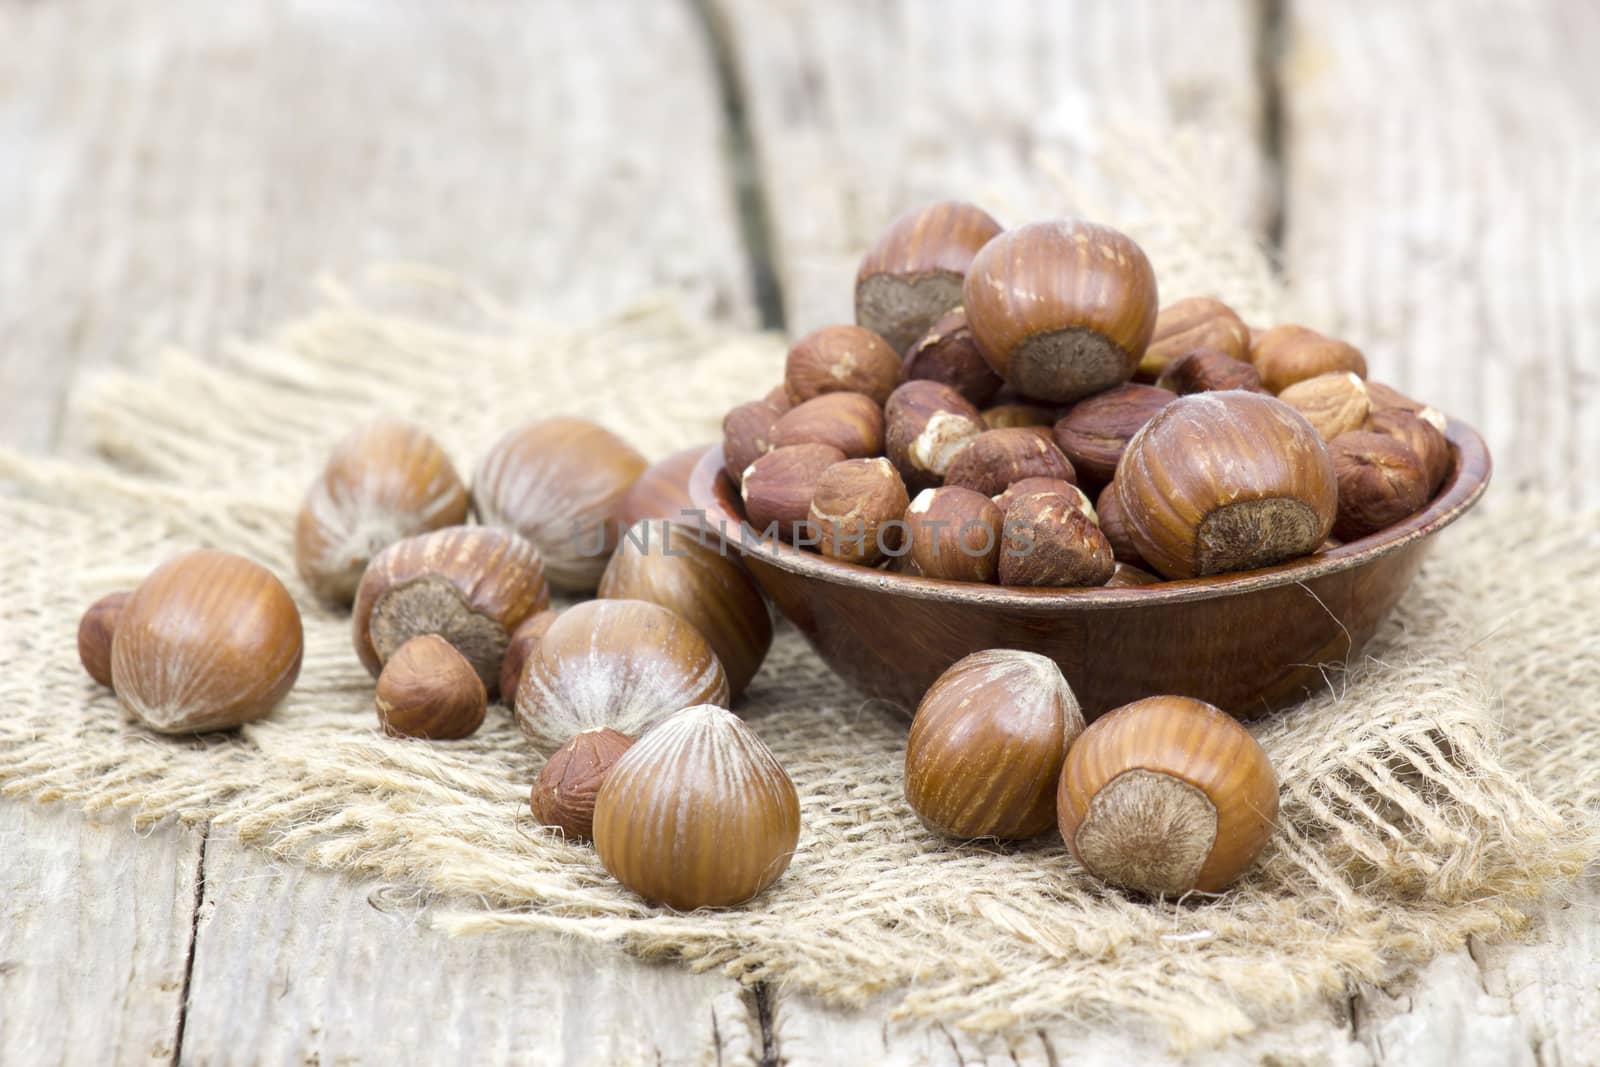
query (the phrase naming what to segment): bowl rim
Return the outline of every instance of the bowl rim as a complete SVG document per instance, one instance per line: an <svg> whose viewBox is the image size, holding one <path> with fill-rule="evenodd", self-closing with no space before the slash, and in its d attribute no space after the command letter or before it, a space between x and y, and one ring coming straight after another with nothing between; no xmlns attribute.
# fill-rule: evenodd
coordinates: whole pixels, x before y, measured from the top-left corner
<svg viewBox="0 0 1600 1067"><path fill-rule="evenodd" d="M1205 600L1300 583L1356 569L1433 535L1458 519L1482 497L1493 468L1485 442L1474 428L1451 417L1444 432L1457 458L1449 479L1424 509L1377 533L1325 552L1256 570L1128 587L1044 588L1034 589L926 578L843 562L759 536L740 512L727 510L716 493L719 480L728 483L721 444L712 445L692 470L687 489L703 534L710 532L744 555L798 576L830 584L891 593L925 601L1007 608L1030 614L1065 608L1124 608Z"/></svg>

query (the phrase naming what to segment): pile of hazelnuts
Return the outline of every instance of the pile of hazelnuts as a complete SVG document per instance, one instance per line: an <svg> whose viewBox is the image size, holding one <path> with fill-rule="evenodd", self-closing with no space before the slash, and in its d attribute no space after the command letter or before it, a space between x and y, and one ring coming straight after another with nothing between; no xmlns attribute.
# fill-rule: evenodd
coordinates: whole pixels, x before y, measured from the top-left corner
<svg viewBox="0 0 1600 1067"><path fill-rule="evenodd" d="M1221 300L1196 295L1159 307L1155 271L1137 243L1110 227L1080 220L1038 222L1007 230L972 203L934 202L898 218L863 257L855 285L856 324L823 327L799 339L787 352L783 382L762 399L733 407L722 423L726 474L739 488L747 521L756 531L852 565L881 566L928 578L1039 587L1130 586L1266 567L1370 536L1421 510L1445 482L1453 462L1441 413L1367 378L1366 360L1354 346L1294 324L1255 330Z"/></svg>

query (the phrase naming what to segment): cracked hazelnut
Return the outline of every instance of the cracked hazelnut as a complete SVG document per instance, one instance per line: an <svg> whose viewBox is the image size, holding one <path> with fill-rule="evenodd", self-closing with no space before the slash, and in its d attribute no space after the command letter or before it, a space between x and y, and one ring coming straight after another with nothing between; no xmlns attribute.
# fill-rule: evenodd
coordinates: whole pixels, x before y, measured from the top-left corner
<svg viewBox="0 0 1600 1067"><path fill-rule="evenodd" d="M559 829L567 839L587 842L592 839L594 810L598 793L608 773L621 756L634 742L634 738L607 727L596 727L580 732L555 752L546 763L534 783L530 793L530 810L540 823Z"/></svg>
<svg viewBox="0 0 1600 1067"><path fill-rule="evenodd" d="M1331 533L1347 543L1376 533L1420 510L1429 500L1428 473L1416 453L1404 443L1391 437L1364 431L1342 434L1332 442L1331 449L1338 487L1338 511Z"/></svg>
<svg viewBox="0 0 1600 1067"><path fill-rule="evenodd" d="M974 258L964 286L963 301L975 341L994 369L1012 386L1029 397L1052 402L1065 402L1103 390L1130 379L1151 337L1157 317L1157 283L1148 259L1136 243L1115 229L1079 220L1032 223L993 238Z"/></svg>
<svg viewBox="0 0 1600 1067"><path fill-rule="evenodd" d="M904 516L908 529L909 557L919 575L937 579L989 583L996 581L1000 548L1000 534L1004 513L992 500L980 493L960 487L942 487L924 490L911 503Z"/></svg>
<svg viewBox="0 0 1600 1067"><path fill-rule="evenodd" d="M771 441L774 448L805 444L829 445L840 450L848 458L864 458L880 455L884 447L884 416L881 407L868 396L858 393L834 392L801 403L780 418L772 431Z"/></svg>
<svg viewBox="0 0 1600 1067"><path fill-rule="evenodd" d="M1084 870L1102 881L1154 897L1178 897L1191 891L1217 893L1248 869L1273 835L1278 809L1278 783L1266 753L1242 725L1212 705L1182 696L1155 696L1114 709L1088 726L1068 752L1059 784L1057 807L1061 835Z"/></svg>
<svg viewBox="0 0 1600 1067"><path fill-rule="evenodd" d="M963 309L957 308L939 319L907 352L904 363L905 379L910 380L932 380L948 385L974 405L981 406L990 402L1003 384L976 347Z"/></svg>
<svg viewBox="0 0 1600 1067"><path fill-rule="evenodd" d="M899 352L905 352L943 315L961 304L963 279L975 254L1001 230L1000 224L977 206L962 201L939 201L906 212L895 219L863 257L858 272L855 291L855 321L881 335Z"/></svg>
<svg viewBox="0 0 1600 1067"><path fill-rule="evenodd" d="M1115 571L1112 550L1101 530L1080 507L1077 499L1060 493L1043 492L1026 495L1014 501L1005 514L999 570L999 584L1010 586L1073 587L1103 585Z"/></svg>
<svg viewBox="0 0 1600 1067"><path fill-rule="evenodd" d="M486 714L487 692L472 665L453 647L437 634L424 634L407 640L389 659L377 679L375 705L380 723L389 735L435 740L454 740L468 737L478 729Z"/></svg>
<svg viewBox="0 0 1600 1067"><path fill-rule="evenodd" d="M742 480L742 496L749 525L763 536L770 528L781 540L792 541L798 525L808 518L812 496L818 480L827 468L846 459L845 454L837 448L821 444L803 444L778 448L759 458L745 470Z"/></svg>
<svg viewBox="0 0 1600 1067"><path fill-rule="evenodd" d="M723 450L725 470L735 485L742 485L744 471L759 458L773 449L772 439L775 427L781 416L777 408L764 401L752 401L738 405L727 412L723 420Z"/></svg>
<svg viewBox="0 0 1600 1067"><path fill-rule="evenodd" d="M95 601L81 618L77 635L77 646L81 664L93 680L107 687L112 687L111 657L114 634L123 609L130 595L128 592L114 592Z"/></svg>
<svg viewBox="0 0 1600 1067"><path fill-rule="evenodd" d="M1259 374L1253 365L1246 360L1212 349L1197 349L1168 362L1156 380L1156 386L1180 395L1208 391L1234 389L1256 392L1265 392Z"/></svg>
<svg viewBox="0 0 1600 1067"><path fill-rule="evenodd" d="M1408 446L1420 459L1427 474L1428 494L1430 498L1436 493L1449 473L1452 461L1448 440L1437 426L1422 416L1397 408L1372 411L1364 428L1371 432L1390 437Z"/></svg>
<svg viewBox="0 0 1600 1067"><path fill-rule="evenodd" d="M1346 432L1360 429L1368 417L1370 404L1365 384L1361 378L1349 372L1335 372L1304 380L1288 387L1279 394L1279 399L1299 411L1327 442Z"/></svg>
<svg viewBox="0 0 1600 1067"><path fill-rule="evenodd" d="M959 839L987 837L1003 840L1026 840L1056 827L1056 785L1070 745L1084 730L1084 720L1076 698L1058 666L1045 655L997 648L968 655L949 668L922 697L908 735L904 775L906 799L923 823L936 832Z"/></svg>
<svg viewBox="0 0 1600 1067"><path fill-rule="evenodd" d="M901 355L873 330L853 325L825 326L804 336L791 347L786 358L785 385L789 398L797 405L826 394L844 392L867 395L880 408L902 379Z"/></svg>
<svg viewBox="0 0 1600 1067"><path fill-rule="evenodd" d="M1212 298L1194 297L1180 300L1160 310L1150 341L1139 363L1137 375L1142 381L1154 381L1174 362L1198 350L1217 351L1240 361L1249 360L1249 332L1242 320L1227 304Z"/></svg>
<svg viewBox="0 0 1600 1067"><path fill-rule="evenodd" d="M1082 400L1071 408L1054 424L1053 439L1081 477L1091 484L1103 485L1113 477L1118 462L1130 439L1152 418L1175 399L1172 393L1152 386L1129 383Z"/></svg>
<svg viewBox="0 0 1600 1067"><path fill-rule="evenodd" d="M985 428L977 408L949 386L931 381L917 380L905 383L892 394L885 408L886 429L885 434L886 454L912 492L939 484L943 479L953 458Z"/></svg>
<svg viewBox="0 0 1600 1067"><path fill-rule="evenodd" d="M1044 477L1075 483L1076 477L1072 464L1054 443L1025 428L986 430L973 439L952 461L946 473L945 484L972 489L990 497L1001 493L1012 484L1025 478Z"/></svg>
<svg viewBox="0 0 1600 1067"><path fill-rule="evenodd" d="M1327 337L1313 330L1295 325L1279 325L1266 330L1252 343L1251 358L1266 389L1275 394L1298 382L1324 374L1347 371L1364 379L1367 374L1367 363L1360 351L1347 343Z"/></svg>
<svg viewBox="0 0 1600 1067"><path fill-rule="evenodd" d="M1198 393L1176 399L1134 436L1117 469L1115 481L1126 529L1142 557L1163 577L1177 579L1264 567L1313 552L1330 531L1336 507L1337 489L1329 448L1302 415L1273 396L1236 391Z"/></svg>
<svg viewBox="0 0 1600 1067"><path fill-rule="evenodd" d="M826 469L817 481L810 506L811 536L817 538L817 547L825 557L870 567L900 549L904 533L902 519L909 503L907 491L897 471L886 458L846 460Z"/></svg>

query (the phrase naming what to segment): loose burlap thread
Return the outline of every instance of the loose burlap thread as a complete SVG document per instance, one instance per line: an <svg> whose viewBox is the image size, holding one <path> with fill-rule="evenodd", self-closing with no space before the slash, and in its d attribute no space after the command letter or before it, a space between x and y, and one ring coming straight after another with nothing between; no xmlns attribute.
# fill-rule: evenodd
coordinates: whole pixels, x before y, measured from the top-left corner
<svg viewBox="0 0 1600 1067"><path fill-rule="evenodd" d="M436 920L461 933L534 930L604 942L855 1006L892 998L895 1014L993 1032L1065 1019L1152 1026L1180 1049L1210 1045L1311 1009L1357 980L1378 980L1474 936L1507 935L1596 852L1589 814L1600 792L1600 742L1596 742L1597 633L1583 621L1600 587L1600 517L1562 517L1535 499L1507 500L1451 530L1362 659L1330 674L1324 693L1255 727L1282 780L1281 826L1260 863L1220 899L1155 904L1131 900L1086 878L1054 835L1023 846L944 843L922 829L901 796L905 714L855 696L785 626L740 711L792 774L802 799L803 835L788 875L752 904L714 913L677 914L645 905L612 882L591 852L537 827L526 810L527 787L542 763L501 708L467 741L428 744L383 737L372 710L372 682L351 653L348 618L318 605L293 575L289 538L297 501L334 439L377 412L417 419L440 436L465 471L495 436L522 419L559 412L592 415L655 454L716 437L720 411L767 389L781 373L782 342L693 324L664 302L580 330L527 321L453 280L415 269L376 273L361 293L330 283L325 307L265 342L234 345L209 361L171 350L139 373L101 373L82 382L69 408L99 459L74 463L0 454L9 489L0 504L8 531L0 635L9 669L0 680L0 781L8 794L130 811L139 825L171 816L234 826L244 840L302 863L391 880L437 898ZM142 731L77 666L72 637L83 606L180 550L208 543L251 555L287 579L306 616L306 653L299 685L273 716L228 735L173 740ZM1259 255L1193 212L1137 232L1160 269L1164 292L1216 291L1257 316L1270 314L1274 291Z"/></svg>

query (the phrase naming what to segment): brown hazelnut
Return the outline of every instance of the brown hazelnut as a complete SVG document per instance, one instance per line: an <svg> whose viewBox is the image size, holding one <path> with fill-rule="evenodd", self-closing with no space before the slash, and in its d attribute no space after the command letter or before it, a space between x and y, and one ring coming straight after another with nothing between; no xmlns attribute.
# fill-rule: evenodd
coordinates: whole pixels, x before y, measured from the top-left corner
<svg viewBox="0 0 1600 1067"><path fill-rule="evenodd" d="M1371 411L1365 384L1361 378L1350 372L1335 372L1303 380L1287 387L1279 395L1280 400L1299 411L1327 441L1362 427Z"/></svg>
<svg viewBox="0 0 1600 1067"><path fill-rule="evenodd" d="M972 440L952 461L946 473L946 484L969 488L991 497L999 494L1016 481L1032 477L1052 478L1076 484L1076 476L1072 465L1054 443L1025 428L986 430Z"/></svg>
<svg viewBox="0 0 1600 1067"><path fill-rule="evenodd" d="M591 421L562 416L529 423L505 435L487 452L473 479L473 504L483 524L511 530L530 542L541 557L549 582L558 589L582 594L593 590L618 537L618 517L624 497L648 465L644 457L619 437Z"/></svg>
<svg viewBox="0 0 1600 1067"><path fill-rule="evenodd" d="M113 592L95 601L81 618L77 635L77 646L81 664L93 680L107 687L112 686L111 654L115 631L123 609L130 595L128 592Z"/></svg>
<svg viewBox="0 0 1600 1067"><path fill-rule="evenodd" d="M1442 431L1424 417L1398 408L1372 411L1364 428L1368 431L1390 437L1408 446L1420 459L1427 474L1428 493L1430 498L1439 490L1450 470L1452 461L1449 443Z"/></svg>
<svg viewBox="0 0 1600 1067"><path fill-rule="evenodd" d="M790 397L785 384L781 383L771 389L762 399L773 407L780 415L788 411L794 406L794 402Z"/></svg>
<svg viewBox="0 0 1600 1067"><path fill-rule="evenodd" d="M986 429L1026 428L1044 431L1047 436L1056 419L1056 408L1026 403L1007 403L985 409L981 414Z"/></svg>
<svg viewBox="0 0 1600 1067"><path fill-rule="evenodd" d="M1032 652L998 649L972 653L949 668L922 697L908 735L904 775L906 800L926 826L939 833L961 839L988 837L1004 840L1026 840L1056 827L1056 785L1069 748L1085 727L1080 707L1059 667L1049 658Z"/></svg>
<svg viewBox="0 0 1600 1067"><path fill-rule="evenodd" d="M1328 373L1348 371L1364 379L1367 374L1367 363L1360 351L1347 343L1327 337L1313 330L1295 325L1279 325L1266 330L1252 343L1251 358L1267 390L1276 394L1297 382Z"/></svg>
<svg viewBox="0 0 1600 1067"><path fill-rule="evenodd" d="M870 567L900 549L904 534L902 519L910 500L900 475L886 458L847 460L826 469L818 480L810 506L811 534L823 556Z"/></svg>
<svg viewBox="0 0 1600 1067"><path fill-rule="evenodd" d="M1004 384L976 347L963 309L957 308L938 319L932 328L911 346L904 360L904 377L908 380L929 380L943 383L954 389L974 405L981 406L988 403Z"/></svg>
<svg viewBox="0 0 1600 1067"><path fill-rule="evenodd" d="M171 735L231 728L263 717L286 696L299 676L303 651L303 627L297 606L279 579L263 567L239 556L210 549L183 554L154 569L127 598L112 637L111 670L116 695L124 708L153 730Z"/></svg>
<svg viewBox="0 0 1600 1067"><path fill-rule="evenodd" d="M559 614L552 610L542 610L527 617L512 631L502 663L498 691L502 703L509 707L513 706L527 659Z"/></svg>
<svg viewBox="0 0 1600 1067"><path fill-rule="evenodd" d="M1055 424L1053 434L1055 443L1072 463L1075 470L1089 484L1102 485L1110 481L1129 440L1152 418L1175 399L1171 393L1152 386L1129 383L1082 400L1067 411Z"/></svg>
<svg viewBox="0 0 1600 1067"><path fill-rule="evenodd" d="M852 325L826 326L804 336L791 347L786 358L785 387L790 399L797 405L825 394L840 392L865 394L880 408L902 379L901 359L897 350L872 330Z"/></svg>
<svg viewBox="0 0 1600 1067"><path fill-rule="evenodd" d="M530 795L530 809L540 823L560 830L566 838L577 841L588 841L592 838L594 809L598 792L612 766L633 743L633 738L607 727L598 727L582 731L557 750L549 759L533 784Z"/></svg>
<svg viewBox="0 0 1600 1067"><path fill-rule="evenodd" d="M625 529L642 520L651 519L684 519L695 522L697 512L687 490L689 476L711 446L700 445L675 452L648 467L624 497L618 513L619 528Z"/></svg>
<svg viewBox="0 0 1600 1067"><path fill-rule="evenodd" d="M444 529L402 540L381 552L368 568L359 587L352 617L354 646L362 663L375 678L391 655L414 636L437 633L470 661L486 688L497 687L511 633L526 618L548 607L549 592L540 558L529 541L494 527L462 527Z"/></svg>
<svg viewBox="0 0 1600 1067"><path fill-rule="evenodd" d="M1105 588L1124 588L1137 587L1159 583L1161 579L1137 566L1118 561L1115 566L1112 576L1105 584Z"/></svg>
<svg viewBox="0 0 1600 1067"><path fill-rule="evenodd" d="M734 485L741 485L745 469L773 449L772 438L777 423L782 416L776 408L764 401L750 401L736 406L728 411L723 420L723 451L725 468Z"/></svg>
<svg viewBox="0 0 1600 1067"><path fill-rule="evenodd" d="M1000 547L1000 534L1004 513L992 500L980 493L960 487L942 487L923 490L905 511L905 522L908 528L909 558L921 577L992 584L997 579Z"/></svg>
<svg viewBox="0 0 1600 1067"><path fill-rule="evenodd" d="M518 725L541 751L552 751L585 729L608 726L636 737L680 708L703 703L725 705L730 701L726 673L708 642L690 623L665 607L640 600L602 599L581 603L563 611L530 655L515 703Z"/></svg>
<svg viewBox="0 0 1600 1067"><path fill-rule="evenodd" d="M487 691L470 663L453 647L437 634L424 634L407 640L388 660L377 680L375 702L378 718L385 731L391 735L434 740L454 740L468 737L480 727L486 713Z"/></svg>
<svg viewBox="0 0 1600 1067"><path fill-rule="evenodd" d="M741 719L718 706L700 705L676 712L645 735L618 758L600 786L593 817L594 844L601 863L620 883L646 900L680 910L736 905L757 895L782 876L791 861L800 833L800 807L794 784L770 750Z"/></svg>
<svg viewBox="0 0 1600 1067"><path fill-rule="evenodd" d="M778 448L759 458L745 470L742 480L742 495L749 525L764 536L769 530L785 541L794 540L797 526L809 517L811 499L818 480L826 469L847 458L838 448L821 444L803 444Z"/></svg>
<svg viewBox="0 0 1600 1067"><path fill-rule="evenodd" d="M1255 392L1265 392L1258 372L1250 362L1216 350L1202 348L1190 352L1167 363L1156 380L1158 387L1180 395L1209 391L1234 389Z"/></svg>
<svg viewBox="0 0 1600 1067"><path fill-rule="evenodd" d="M804 444L829 445L840 450L848 458L865 458L883 454L885 428L883 410L870 397L859 393L834 392L802 402L779 419L772 432L773 448Z"/></svg>
<svg viewBox="0 0 1600 1067"><path fill-rule="evenodd" d="M1115 480L1104 487L1096 501L1097 522L1112 548L1114 557L1118 562L1143 568L1146 564L1130 535L1117 491Z"/></svg>
<svg viewBox="0 0 1600 1067"><path fill-rule="evenodd" d="M1029 477L1018 480L992 498L1003 514L1015 500L1030 493L1041 492L1061 493L1077 501L1081 510L1093 521L1098 523L1098 516L1094 504L1084 492L1074 484L1061 479L1048 477Z"/></svg>
<svg viewBox="0 0 1600 1067"><path fill-rule="evenodd" d="M975 205L959 201L940 201L908 211L896 218L863 257L857 276L855 294L856 322L882 335L897 351L904 352L943 315L961 304L963 278L976 252L1001 230L999 223Z"/></svg>
<svg viewBox="0 0 1600 1067"><path fill-rule="evenodd" d="M1395 409L1415 415L1434 426L1442 435L1447 429L1447 419L1442 412L1433 407L1414 400L1388 385L1376 382L1367 382L1369 400L1373 413Z"/></svg>
<svg viewBox="0 0 1600 1067"><path fill-rule="evenodd" d="M1031 398L1064 403L1129 380L1151 337L1157 317L1156 278L1143 250L1127 236L1107 227L1077 220L1030 224L994 237L974 258L964 284L963 301L975 341L994 369L1011 385Z"/></svg>
<svg viewBox="0 0 1600 1067"><path fill-rule="evenodd" d="M1059 782L1057 809L1061 835L1082 867L1100 880L1155 897L1177 897L1192 891L1215 893L1236 879L1253 863L1273 834L1278 808L1278 782L1264 750L1241 724L1212 705L1182 696L1155 696L1112 710L1085 729L1068 753Z"/></svg>
<svg viewBox="0 0 1600 1067"><path fill-rule="evenodd" d="M1195 297L1180 300L1160 310L1151 339L1139 363L1137 375L1143 381L1155 381L1171 363L1197 350L1206 349L1220 352L1241 362L1249 359L1249 333L1244 323L1230 307L1216 299Z"/></svg>
<svg viewBox="0 0 1600 1067"><path fill-rule="evenodd" d="M1357 540L1382 530L1420 510L1429 500L1428 474L1421 460L1411 448L1393 437L1362 431L1342 434L1332 442L1331 448L1338 487L1338 515L1332 529L1334 536L1346 542Z"/></svg>
<svg viewBox="0 0 1600 1067"><path fill-rule="evenodd" d="M892 394L885 408L886 427L885 438L887 456L901 474L909 490L915 491L939 484L943 479L953 458L985 428L978 409L949 386L932 381L918 380L905 383Z"/></svg>
<svg viewBox="0 0 1600 1067"><path fill-rule="evenodd" d="M469 504L467 488L439 444L425 431L397 419L380 419L352 431L336 445L325 466L306 493L297 517L294 546L296 569L316 597L341 606L350 604L368 563L378 551L405 537L465 522Z"/></svg>
<svg viewBox="0 0 1600 1067"><path fill-rule="evenodd" d="M1166 578L1177 579L1263 567L1313 552L1331 528L1337 501L1333 462L1325 443L1303 416L1274 396L1222 390L1177 398L1135 435L1118 466L1115 481L1127 532L1148 564Z"/></svg>
<svg viewBox="0 0 1600 1067"><path fill-rule="evenodd" d="M657 521L634 526L626 530L597 590L601 598L645 600L668 608L689 622L706 638L728 675L730 697L737 698L757 673L770 647L773 634L767 603L753 578L715 537L703 537L699 532Z"/></svg>
<svg viewBox="0 0 1600 1067"><path fill-rule="evenodd" d="M1060 493L1033 493L1015 500L1005 514L998 579L1002 585L1064 587L1103 585L1113 575L1114 559L1110 545L1099 528L1080 507L1077 499Z"/></svg>

